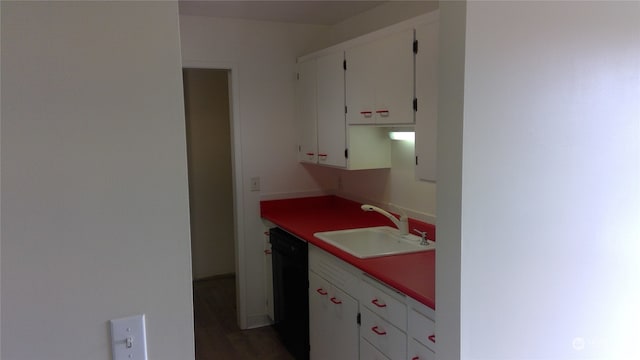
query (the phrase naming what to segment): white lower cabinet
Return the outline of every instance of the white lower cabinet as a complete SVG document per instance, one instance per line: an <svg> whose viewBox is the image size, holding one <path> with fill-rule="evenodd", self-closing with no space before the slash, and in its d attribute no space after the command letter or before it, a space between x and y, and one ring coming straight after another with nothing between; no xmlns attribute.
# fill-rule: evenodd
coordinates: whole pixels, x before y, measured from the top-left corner
<svg viewBox="0 0 640 360"><path fill-rule="evenodd" d="M392 324L401 329L405 330L407 326L407 314L406 297L392 289L366 276L360 286L361 290L359 300L362 305Z"/></svg>
<svg viewBox="0 0 640 360"><path fill-rule="evenodd" d="M361 338L360 343L367 341L387 357L391 359L402 359L406 358L406 334L402 330L397 328L390 323L372 312L366 308L361 308L361 323L360 334Z"/></svg>
<svg viewBox="0 0 640 360"><path fill-rule="evenodd" d="M365 340L362 340L360 346L360 355L359 359L364 360L392 360L389 358L379 351L371 344Z"/></svg>
<svg viewBox="0 0 640 360"><path fill-rule="evenodd" d="M407 359L412 360L435 360L435 352L431 350L417 341L413 338L410 338L408 344L408 354Z"/></svg>
<svg viewBox="0 0 640 360"><path fill-rule="evenodd" d="M407 304L409 309L408 316L408 335L409 339L408 348L408 359L413 360L435 360L435 345L436 341L435 328L435 311L432 309L414 300L409 298Z"/></svg>
<svg viewBox="0 0 640 360"><path fill-rule="evenodd" d="M358 301L348 293L357 293L358 271L349 265L310 244L309 249L309 310L310 360L317 360L349 360L358 359L359 347Z"/></svg>
<svg viewBox="0 0 640 360"><path fill-rule="evenodd" d="M356 300L310 270L309 275L309 290L310 344L310 359L343 359L347 360L358 359L358 326L357 322L358 310L358 304Z"/></svg>
<svg viewBox="0 0 640 360"><path fill-rule="evenodd" d="M349 264L312 245L309 245L309 310L310 360L356 359L367 360L435 360L435 314L434 310L377 281Z"/></svg>

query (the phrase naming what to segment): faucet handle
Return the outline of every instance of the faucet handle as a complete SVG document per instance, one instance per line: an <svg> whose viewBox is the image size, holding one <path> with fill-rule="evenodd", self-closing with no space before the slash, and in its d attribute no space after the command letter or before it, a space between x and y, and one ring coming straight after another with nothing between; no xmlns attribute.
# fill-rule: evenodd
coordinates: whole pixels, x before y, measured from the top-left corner
<svg viewBox="0 0 640 360"><path fill-rule="evenodd" d="M427 232L425 231L420 231L419 229L415 229L414 227L413 231L422 237L425 238L427 237Z"/></svg>
<svg viewBox="0 0 640 360"><path fill-rule="evenodd" d="M427 245L427 232L425 231L421 231L417 229L414 228L413 231L421 236L421 245Z"/></svg>

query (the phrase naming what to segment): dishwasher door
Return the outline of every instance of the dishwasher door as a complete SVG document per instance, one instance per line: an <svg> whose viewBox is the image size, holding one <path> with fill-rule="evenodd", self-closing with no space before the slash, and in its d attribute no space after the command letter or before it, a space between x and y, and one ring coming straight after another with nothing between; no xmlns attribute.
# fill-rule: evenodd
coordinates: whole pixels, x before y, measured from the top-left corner
<svg viewBox="0 0 640 360"><path fill-rule="evenodd" d="M296 359L303 360L309 359L309 315L308 304L309 300L308 293L308 260L307 243L279 228L271 228L270 233L270 240L272 247L273 291L274 315L275 319L274 326L283 344Z"/></svg>

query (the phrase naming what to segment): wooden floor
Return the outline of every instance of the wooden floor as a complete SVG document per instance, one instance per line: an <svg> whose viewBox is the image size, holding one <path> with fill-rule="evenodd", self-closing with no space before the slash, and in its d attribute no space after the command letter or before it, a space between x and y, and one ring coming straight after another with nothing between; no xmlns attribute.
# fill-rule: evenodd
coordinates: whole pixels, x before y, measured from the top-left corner
<svg viewBox="0 0 640 360"><path fill-rule="evenodd" d="M240 359L293 360L293 358L281 344L273 328L269 326L250 330L240 330L237 325L236 316L235 278L231 276L198 280L194 282L195 345L196 349L196 360L227 360Z"/></svg>

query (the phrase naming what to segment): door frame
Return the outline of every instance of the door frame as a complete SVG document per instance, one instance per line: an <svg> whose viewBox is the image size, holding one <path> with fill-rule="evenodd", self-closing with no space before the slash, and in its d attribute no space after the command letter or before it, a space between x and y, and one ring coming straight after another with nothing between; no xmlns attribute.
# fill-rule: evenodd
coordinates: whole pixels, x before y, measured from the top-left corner
<svg viewBox="0 0 640 360"><path fill-rule="evenodd" d="M230 119L232 170L234 229L235 269L237 321L240 328L245 330L248 326L246 300L245 255L245 243L244 208L242 158L241 123L239 107L239 88L238 65L234 63L224 62L198 61L183 60L182 69L211 69L228 71L228 80L230 108Z"/></svg>

